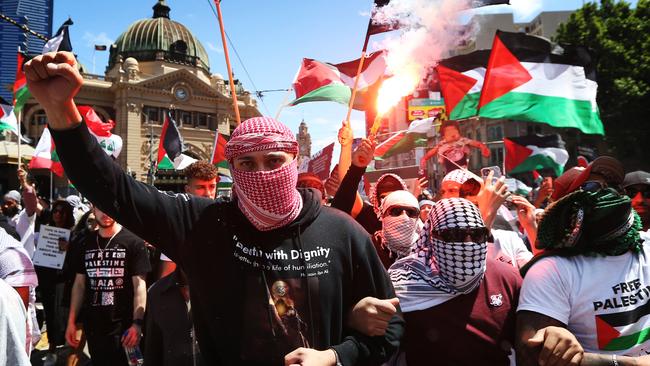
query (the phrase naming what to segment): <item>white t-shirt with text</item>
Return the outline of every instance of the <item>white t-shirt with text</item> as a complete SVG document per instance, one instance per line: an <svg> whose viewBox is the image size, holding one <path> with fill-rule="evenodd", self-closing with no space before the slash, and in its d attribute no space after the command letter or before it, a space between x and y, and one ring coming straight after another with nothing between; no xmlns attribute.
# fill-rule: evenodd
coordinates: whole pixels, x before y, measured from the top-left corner
<svg viewBox="0 0 650 366"><path fill-rule="evenodd" d="M645 243L640 253L628 252L620 256L594 257L585 256L563 257L554 256L542 259L531 267L524 279L519 301L518 311L526 310L539 313L555 319L565 324L576 337L586 352L635 356L650 354L650 242L646 239Z"/></svg>

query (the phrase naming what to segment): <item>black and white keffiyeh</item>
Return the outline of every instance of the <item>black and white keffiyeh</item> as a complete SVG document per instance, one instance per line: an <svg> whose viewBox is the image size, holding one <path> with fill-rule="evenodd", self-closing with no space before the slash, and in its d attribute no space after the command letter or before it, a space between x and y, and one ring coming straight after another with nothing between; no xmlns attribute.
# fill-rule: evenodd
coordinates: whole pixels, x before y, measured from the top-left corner
<svg viewBox="0 0 650 366"><path fill-rule="evenodd" d="M469 293L478 287L483 277L486 266L487 242L446 242L433 236L433 231L457 228L485 228L480 212L476 206L469 201L461 198L450 198L438 201L432 209L412 254L395 262L388 271L404 312L423 310L443 303L459 295Z"/></svg>

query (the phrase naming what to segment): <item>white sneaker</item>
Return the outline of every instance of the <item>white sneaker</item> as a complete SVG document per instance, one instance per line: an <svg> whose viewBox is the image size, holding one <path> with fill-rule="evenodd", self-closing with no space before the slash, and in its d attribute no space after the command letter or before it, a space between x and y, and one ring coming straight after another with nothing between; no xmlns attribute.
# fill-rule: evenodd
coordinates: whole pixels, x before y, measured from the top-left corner
<svg viewBox="0 0 650 366"><path fill-rule="evenodd" d="M47 353L47 354L44 359L43 364L43 366L55 366L58 358L56 353Z"/></svg>

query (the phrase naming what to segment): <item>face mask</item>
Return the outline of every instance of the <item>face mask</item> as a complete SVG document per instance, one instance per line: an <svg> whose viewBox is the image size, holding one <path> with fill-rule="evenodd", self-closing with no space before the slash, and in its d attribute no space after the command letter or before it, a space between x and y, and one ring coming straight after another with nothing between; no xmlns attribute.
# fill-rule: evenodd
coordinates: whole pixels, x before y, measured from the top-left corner
<svg viewBox="0 0 650 366"><path fill-rule="evenodd" d="M235 192L238 198L238 206L251 223L260 231L269 231L287 225L297 218L303 206L302 199L296 188L298 174L297 169L297 162L295 158L292 163L272 171L264 171L248 172L232 169Z"/></svg>
<svg viewBox="0 0 650 366"><path fill-rule="evenodd" d="M416 232L416 220L407 216L403 211L399 217L387 216L382 219L382 233L384 240L384 244L393 252L401 256L405 256L410 254L413 245L419 236Z"/></svg>

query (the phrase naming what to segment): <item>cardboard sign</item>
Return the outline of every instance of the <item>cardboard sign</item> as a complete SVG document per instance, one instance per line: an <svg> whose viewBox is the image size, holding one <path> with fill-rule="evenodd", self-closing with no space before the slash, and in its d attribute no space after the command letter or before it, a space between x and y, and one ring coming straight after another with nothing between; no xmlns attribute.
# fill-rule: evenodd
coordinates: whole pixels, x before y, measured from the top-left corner
<svg viewBox="0 0 650 366"><path fill-rule="evenodd" d="M70 230L51 226L41 225L40 232L38 238L38 242L36 250L34 254L33 261L34 265L51 268L62 269L67 251L60 251L58 241L61 238L69 242Z"/></svg>

